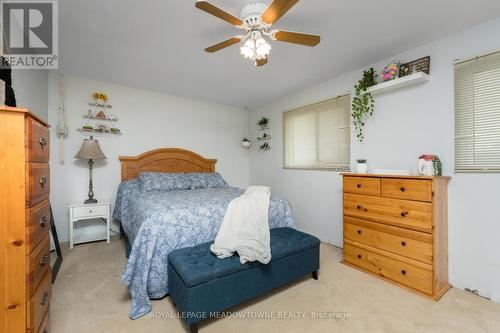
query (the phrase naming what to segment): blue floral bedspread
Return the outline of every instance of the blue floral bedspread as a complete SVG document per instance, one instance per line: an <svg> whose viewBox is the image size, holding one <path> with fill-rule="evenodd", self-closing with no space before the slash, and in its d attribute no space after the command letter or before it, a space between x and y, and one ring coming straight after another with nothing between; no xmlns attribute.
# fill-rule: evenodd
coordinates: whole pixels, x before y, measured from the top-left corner
<svg viewBox="0 0 500 333"><path fill-rule="evenodd" d="M121 222L124 230L132 246L128 262L121 280L128 286L132 300L131 310L129 316L133 319L139 318L151 311L151 304L150 299L161 298L168 294L167 275L167 257L170 252L176 249L193 246L214 240L221 224L229 202L243 193L242 189L227 186L220 188L212 188L148 192L142 191L137 180L121 182L118 192L113 217ZM271 228L284 227L295 227L290 206L287 200L272 196L270 201L269 214L269 223Z"/></svg>

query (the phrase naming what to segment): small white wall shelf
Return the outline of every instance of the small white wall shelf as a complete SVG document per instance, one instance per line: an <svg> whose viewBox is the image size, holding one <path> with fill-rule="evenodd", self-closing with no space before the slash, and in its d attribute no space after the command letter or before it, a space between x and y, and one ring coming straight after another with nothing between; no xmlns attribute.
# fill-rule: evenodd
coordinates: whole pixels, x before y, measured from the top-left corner
<svg viewBox="0 0 500 333"><path fill-rule="evenodd" d="M367 91L375 95L402 88L414 85L425 82L429 80L429 75L423 72L420 72L399 78L389 81L380 83L374 86L368 88Z"/></svg>

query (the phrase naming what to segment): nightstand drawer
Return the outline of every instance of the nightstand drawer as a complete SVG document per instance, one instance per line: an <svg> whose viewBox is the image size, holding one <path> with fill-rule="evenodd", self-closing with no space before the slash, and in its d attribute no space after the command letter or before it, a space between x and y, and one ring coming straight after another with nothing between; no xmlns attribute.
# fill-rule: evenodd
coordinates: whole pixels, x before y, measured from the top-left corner
<svg viewBox="0 0 500 333"><path fill-rule="evenodd" d="M73 215L75 219L82 218L89 218L106 215L108 214L108 210L107 212L108 206L106 205L92 205L90 206L74 207L73 210Z"/></svg>

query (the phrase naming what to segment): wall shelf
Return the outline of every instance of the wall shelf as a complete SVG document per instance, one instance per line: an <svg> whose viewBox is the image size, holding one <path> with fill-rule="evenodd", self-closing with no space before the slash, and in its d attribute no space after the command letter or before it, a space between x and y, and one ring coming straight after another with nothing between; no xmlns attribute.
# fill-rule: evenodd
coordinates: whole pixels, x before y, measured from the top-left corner
<svg viewBox="0 0 500 333"><path fill-rule="evenodd" d="M389 81L380 83L374 86L368 88L367 91L375 95L402 88L414 85L425 82L429 80L429 75L423 72L420 72L399 78Z"/></svg>
<svg viewBox="0 0 500 333"><path fill-rule="evenodd" d="M95 130L77 129L77 131L85 135L104 136L102 137L111 136L119 136L122 134L121 131L117 133L108 132Z"/></svg>

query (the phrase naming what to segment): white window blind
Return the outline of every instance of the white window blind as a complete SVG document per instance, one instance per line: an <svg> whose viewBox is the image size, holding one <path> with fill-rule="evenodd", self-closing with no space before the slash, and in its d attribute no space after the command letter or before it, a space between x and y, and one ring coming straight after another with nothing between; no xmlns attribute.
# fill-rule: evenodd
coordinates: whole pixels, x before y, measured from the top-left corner
<svg viewBox="0 0 500 333"><path fill-rule="evenodd" d="M490 54L461 62L455 64L455 172L500 172L500 52Z"/></svg>
<svg viewBox="0 0 500 333"><path fill-rule="evenodd" d="M322 169L349 170L350 158L350 95L345 95L308 106L285 112L283 116L284 136L284 168L310 169Z"/></svg>

